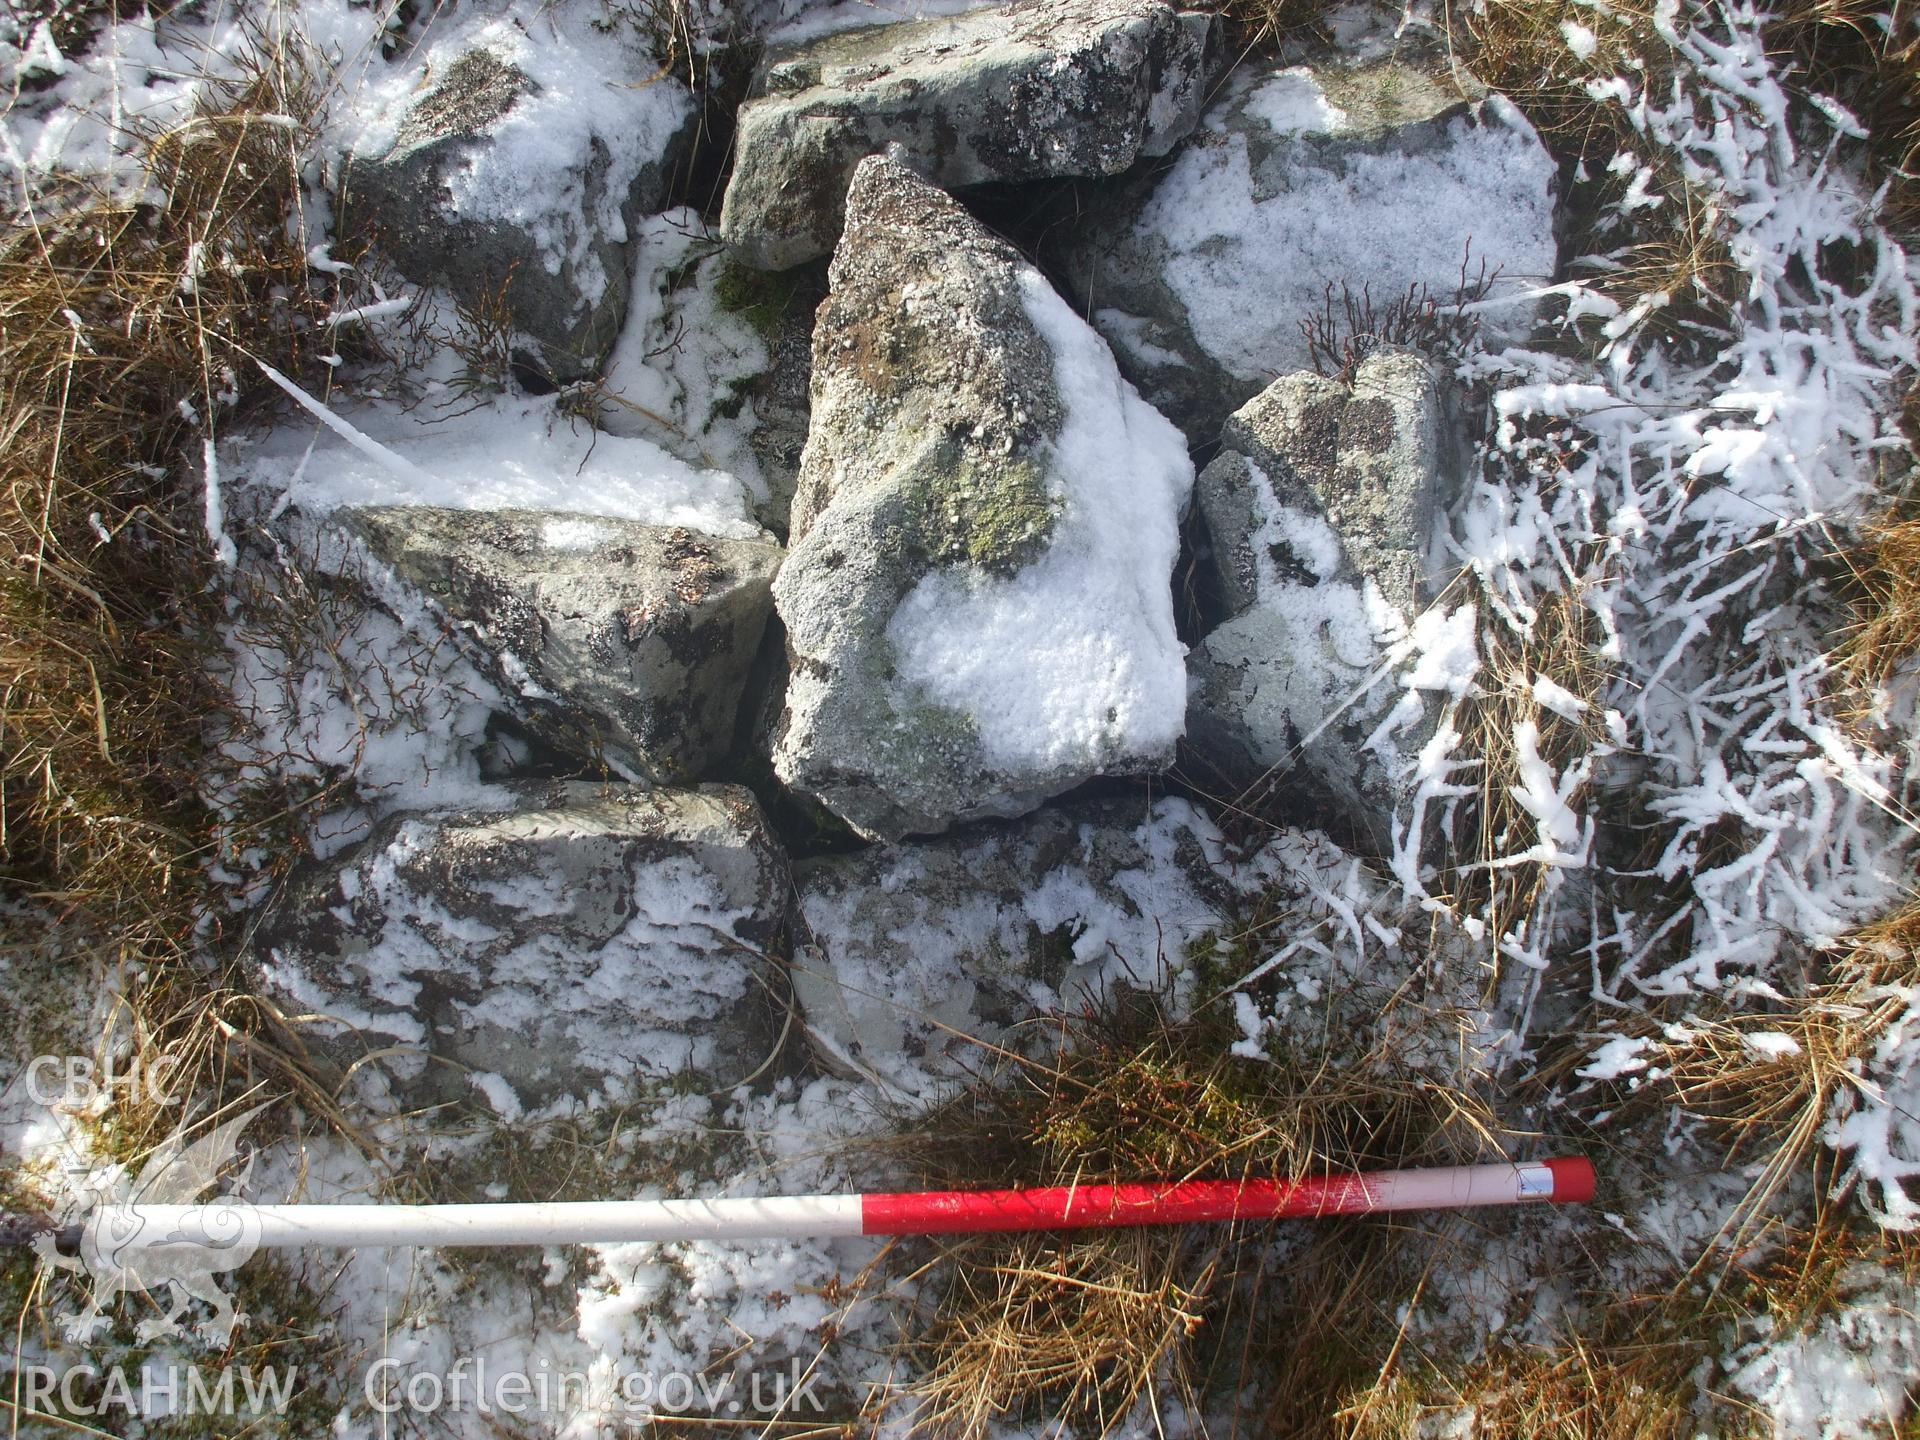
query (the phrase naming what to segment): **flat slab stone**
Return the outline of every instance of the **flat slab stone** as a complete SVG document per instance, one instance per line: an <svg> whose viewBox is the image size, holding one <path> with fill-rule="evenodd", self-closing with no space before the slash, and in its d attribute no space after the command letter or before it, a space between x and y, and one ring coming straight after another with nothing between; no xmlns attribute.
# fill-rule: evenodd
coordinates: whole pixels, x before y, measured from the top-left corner
<svg viewBox="0 0 1920 1440"><path fill-rule="evenodd" d="M675 791L581 782L523 782L503 788L498 808L392 816L345 858L299 873L258 934L251 953L262 992L302 1022L315 1047L343 1068L374 1054L400 1105L415 1106L471 1099L477 1086L497 1111L543 1104L562 1096L626 1098L651 1085L721 1088L746 1078L775 1044L777 970L762 956L775 945L787 907L786 861L749 791L722 785Z"/></svg>
<svg viewBox="0 0 1920 1440"><path fill-rule="evenodd" d="M672 783L702 777L731 745L749 670L772 611L771 585L785 552L769 541L713 536L689 529L550 512L394 506L349 508L334 512L333 521L364 542L372 557L453 621L464 649L522 701L531 723L553 743L573 753L608 757L641 776Z"/></svg>

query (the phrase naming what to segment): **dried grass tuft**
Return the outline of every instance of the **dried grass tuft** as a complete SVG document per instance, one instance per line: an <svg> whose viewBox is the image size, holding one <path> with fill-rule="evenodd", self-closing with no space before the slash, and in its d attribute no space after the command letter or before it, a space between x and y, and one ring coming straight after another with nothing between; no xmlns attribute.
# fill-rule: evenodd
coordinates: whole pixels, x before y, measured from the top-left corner
<svg viewBox="0 0 1920 1440"><path fill-rule="evenodd" d="M204 654L214 561L203 517L202 443L254 392L253 356L297 372L309 333L326 306L308 287L305 252L287 218L298 211L300 168L314 79L285 48L262 56L251 79L231 85L194 120L147 141L148 168L167 204L94 202L26 220L0 240L0 433L5 439L0 505L0 845L9 889L51 910L68 935L91 935L113 959L167 957L181 952L201 914L202 863L212 851L213 823L196 796L197 752L223 702Z"/></svg>
<svg viewBox="0 0 1920 1440"><path fill-rule="evenodd" d="M1671 47L1659 33L1658 6L1645 0L1596 8L1569 0L1543 5L1524 0L1487 0L1449 7L1444 18L1452 51L1474 75L1518 104L1575 178L1564 211L1576 226L1568 237L1577 275L1625 307L1642 306L1644 322L1672 337L1725 320L1737 297L1739 276L1726 242L1723 214L1710 195L1691 182L1671 156L1648 144L1635 128L1628 107L1596 99L1588 86L1621 76L1659 92L1676 64ZM1570 25L1592 38L1584 55L1569 42ZM1689 24L1685 9L1659 23Z"/></svg>
<svg viewBox="0 0 1920 1440"><path fill-rule="evenodd" d="M1289 42L1304 39L1323 39L1327 36L1326 17L1335 6L1327 0L1214 0L1200 7L1218 12L1224 23L1229 43L1235 54L1271 53L1277 51Z"/></svg>
<svg viewBox="0 0 1920 1440"><path fill-rule="evenodd" d="M1911 237L1920 227L1920 7L1911 0L1798 0L1783 7L1766 30L1769 41L1798 90L1830 97L1848 109L1868 131L1865 149L1870 181L1887 187L1881 218L1900 235Z"/></svg>
<svg viewBox="0 0 1920 1440"><path fill-rule="evenodd" d="M1879 709L1877 694L1920 648L1920 516L1901 509L1883 516L1866 528L1860 547L1845 557L1858 588L1854 625L1831 655L1842 681L1854 692L1855 718L1866 718Z"/></svg>
<svg viewBox="0 0 1920 1440"><path fill-rule="evenodd" d="M1478 1435L1549 1440L1694 1440L1704 1432L1729 1439L1770 1434L1743 1405L1709 1402L1700 1389L1700 1372L1727 1334L1726 1323L1706 1307L1672 1295L1609 1305L1587 1329L1569 1335L1556 1344L1503 1350L1459 1376L1426 1375L1401 1382L1402 1402L1413 1414L1435 1419L1471 1410ZM1418 1430L1407 1426L1358 1432L1369 1440L1411 1440ZM1706 1409L1712 1411L1711 1429L1703 1429Z"/></svg>
<svg viewBox="0 0 1920 1440"><path fill-rule="evenodd" d="M1594 1292L1552 1343L1502 1346L1460 1370L1423 1361L1383 1378L1376 1395L1368 1395L1369 1422L1325 1431L1348 1440L1409 1440L1436 1433L1453 1433L1467 1416L1474 1435L1549 1440L1695 1440L1704 1433L1731 1440L1762 1440L1780 1433L1772 1417L1730 1390L1723 1378L1746 1342L1761 1337L1776 1343L1809 1330L1858 1296L1867 1276L1890 1273L1909 1285L1920 1271L1920 1245L1860 1224L1839 1201L1823 1201L1798 1225L1777 1227L1737 1265L1715 1275L1690 1274L1671 1286L1638 1293Z"/></svg>
<svg viewBox="0 0 1920 1440"><path fill-rule="evenodd" d="M1355 1276L1382 1261L1386 1221L1334 1221L1277 1232L1272 1226L1191 1227L1073 1235L970 1236L945 1247L928 1268L940 1278L938 1300L908 1348L918 1374L912 1419L919 1433L977 1439L1002 1422L1044 1415L1104 1435L1145 1406L1187 1405L1260 1387L1279 1356L1294 1359L1380 1303L1382 1289ZM1330 1170L1455 1162L1488 1154L1499 1130L1483 1096L1400 1064L1383 1038L1362 1054L1341 1053L1352 1036L1330 1034L1311 1051L1262 1062L1231 1055L1234 1027L1211 1007L1192 1020L1173 1021L1145 997L1131 996L1103 1011L1052 1020L1048 1058L1006 1058L1004 1069L932 1114L902 1143L922 1182L935 1186L1024 1185L1314 1174ZM1296 1319L1274 1329L1277 1315L1320 1308L1321 1330L1302 1331ZM1403 1257L1421 1250L1415 1233L1397 1226L1391 1249Z"/></svg>
<svg viewBox="0 0 1920 1440"><path fill-rule="evenodd" d="M1687 1015L1647 1031L1647 1058L1677 1103L1714 1121L1730 1138L1730 1160L1753 1151L1765 1155L1740 1219L1743 1234L1760 1224L1771 1201L1795 1178L1815 1166L1821 1134L1833 1117L1835 1105L1861 1088L1863 1065L1907 1013L1911 998L1920 988L1920 900L1856 932L1821 978L1790 994L1715 1016Z"/></svg>
<svg viewBox="0 0 1920 1440"><path fill-rule="evenodd" d="M1600 700L1608 677L1600 658L1599 622L1577 592L1552 593L1517 629L1496 621L1481 629L1482 664L1477 690L1461 705L1455 721L1461 731L1460 753L1478 758L1478 776L1473 795L1451 816L1446 831L1452 838L1438 894L1460 915L1482 918L1493 937L1522 939L1556 868L1556 845L1543 834L1542 818L1530 805L1529 770L1542 765L1577 813L1588 791L1587 756L1606 737ZM1543 702L1544 684L1558 689L1555 706Z"/></svg>

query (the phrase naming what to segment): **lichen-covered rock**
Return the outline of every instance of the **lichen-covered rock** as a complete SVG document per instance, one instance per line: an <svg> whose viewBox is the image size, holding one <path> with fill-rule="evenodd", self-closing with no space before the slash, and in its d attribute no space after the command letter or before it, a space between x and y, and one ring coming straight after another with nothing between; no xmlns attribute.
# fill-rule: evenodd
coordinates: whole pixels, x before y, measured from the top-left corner
<svg viewBox="0 0 1920 1440"><path fill-rule="evenodd" d="M1393 807L1404 792L1406 763L1430 735L1437 711L1419 691L1451 688L1459 671L1443 658L1397 677L1389 659L1459 643L1456 618L1441 609L1422 614L1440 587L1433 547L1439 517L1462 483L1469 450L1450 384L1433 363L1412 352L1380 351L1361 363L1350 387L1307 372L1280 379L1228 419L1221 453L1200 476L1196 495L1211 542L1213 576L1229 617L1204 638L1192 661L1198 683L1189 719L1192 740L1230 773L1247 777L1300 762L1378 844L1386 844ZM1467 607L1465 645L1472 650L1471 606Z"/></svg>
<svg viewBox="0 0 1920 1440"><path fill-rule="evenodd" d="M1344 339L1346 294L1381 315L1411 293L1447 305L1485 269L1495 304L1478 312L1489 334L1524 334L1534 312L1523 292L1549 281L1556 264L1554 217L1555 162L1515 106L1440 62L1396 59L1238 75L1170 169L1114 186L1066 236L1058 258L1078 299L1145 396L1198 439L1212 440L1226 415L1278 376L1310 366L1302 322L1331 308Z"/></svg>
<svg viewBox="0 0 1920 1440"><path fill-rule="evenodd" d="M363 542L373 558L453 621L462 647L524 705L530 722L563 750L605 757L638 775L670 780L701 777L729 748L751 664L772 611L771 585L783 552L768 541L711 536L683 528L547 512L454 510L430 507L361 507L335 511L334 522Z"/></svg>
<svg viewBox="0 0 1920 1440"><path fill-rule="evenodd" d="M841 203L854 168L862 158L898 144L916 169L943 187L1066 176L1108 176L1127 170L1138 158L1165 155L1196 123L1210 71L1215 21L1210 15L1180 10L1159 0L1019 0L958 16L861 29L770 52L739 115L733 174L724 201L721 232L747 263L775 270L831 253L841 225Z"/></svg>
<svg viewBox="0 0 1920 1440"><path fill-rule="evenodd" d="M394 815L343 860L300 873L259 932L252 950L262 990L290 1015L306 1016L312 1044L343 1067L374 1052L401 1105L427 1105L482 1094L503 1113L566 1096L630 1097L647 1084L691 1083L717 1089L751 1074L773 1047L776 973L760 956L774 941L784 920L788 883L785 860L748 791L722 785L677 792L581 782L503 786L498 809Z"/></svg>
<svg viewBox="0 0 1920 1440"><path fill-rule="evenodd" d="M467 26L431 52L414 82L378 115L347 161L341 209L348 224L370 231L384 256L413 281L444 285L461 304L489 314L503 298L514 328L533 348L526 358L562 383L595 373L620 330L630 279L629 236L639 217L664 208L671 179L691 139L696 108L687 88L615 34L598 34L571 21L544 23L538 43L506 20Z"/></svg>
<svg viewBox="0 0 1920 1440"><path fill-rule="evenodd" d="M792 517L792 549L774 589L793 664L774 768L788 784L813 795L866 834L889 837L940 831L964 819L1018 815L1095 774L1144 770L1164 763L1182 730L1185 690L1182 649L1174 634L1170 581L1192 469L1179 434L1123 384L1104 345L1021 258L940 192L891 159L872 157L859 167L814 339L811 425Z"/></svg>
<svg viewBox="0 0 1920 1440"><path fill-rule="evenodd" d="M1049 809L1012 824L801 862L794 866L798 905L793 983L809 1031L827 1059L912 1096L931 1097L945 1084L986 1068L985 1045L1009 1043L1011 1028L1048 1012L1077 1009L1121 984L1177 999L1193 986L1192 951L1208 950L1244 890L1262 883L1257 871L1232 865L1212 820L1185 800L1099 802Z"/></svg>

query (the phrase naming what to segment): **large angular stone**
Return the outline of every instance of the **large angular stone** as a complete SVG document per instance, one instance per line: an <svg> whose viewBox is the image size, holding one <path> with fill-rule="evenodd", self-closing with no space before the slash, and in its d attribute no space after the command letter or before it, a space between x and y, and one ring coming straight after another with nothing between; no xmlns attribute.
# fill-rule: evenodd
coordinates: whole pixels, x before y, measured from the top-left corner
<svg viewBox="0 0 1920 1440"><path fill-rule="evenodd" d="M1146 770L1166 762L1182 728L1186 692L1181 648L1174 634L1170 580L1192 468L1179 434L1121 382L1105 346L1027 264L944 195L889 158L864 161L849 194L847 224L815 330L810 430L792 515L792 548L774 588L793 667L774 763L778 774L872 836L933 833L970 818L1015 816L1096 774Z"/></svg>
<svg viewBox="0 0 1920 1440"><path fill-rule="evenodd" d="M1379 846L1387 843L1394 806L1405 795L1407 761L1431 733L1438 711L1393 673L1394 646L1446 641L1451 622L1439 609L1422 619L1422 609L1436 598L1442 571L1432 552L1439 516L1460 490L1470 452L1451 385L1437 366L1415 352L1381 351L1361 363L1350 387L1307 372L1280 379L1228 419L1221 453L1200 476L1196 495L1211 542L1210 568L1229 617L1205 637L1192 660L1197 684L1189 719L1192 741L1230 774L1245 779L1300 763ZM1414 670L1420 685L1445 682L1453 674L1442 665L1431 681Z"/></svg>
<svg viewBox="0 0 1920 1440"><path fill-rule="evenodd" d="M1480 322L1492 336L1525 334L1535 309L1525 292L1550 280L1555 268L1555 162L1517 108L1439 60L1396 58L1358 63L1240 74L1169 169L1113 186L1064 236L1058 259L1081 306L1112 344L1123 370L1152 402L1199 440L1213 440L1225 416L1277 377L1313 363L1301 324L1332 309L1337 346L1353 328L1345 312L1349 295L1362 311L1357 328L1383 324L1390 308L1410 294L1449 307L1466 279L1492 281Z"/></svg>
<svg viewBox="0 0 1920 1440"><path fill-rule="evenodd" d="M1195 125L1210 71L1214 18L1153 0L1018 0L963 15L862 29L771 52L755 80L754 97L740 110L733 175L723 205L722 234L747 263L775 270L830 253L840 229L843 196L858 161L895 145L916 170L946 189L993 181L1119 174L1141 158L1167 154Z"/></svg>
<svg viewBox="0 0 1920 1440"><path fill-rule="evenodd" d="M534 727L563 750L605 757L638 774L671 781L702 776L729 748L750 667L772 611L771 584L784 552L769 542L712 536L681 528L546 512L453 510L430 507L362 507L336 511L333 520L364 542L372 557L454 620L462 647L511 694L518 694Z"/></svg>
<svg viewBox="0 0 1920 1440"><path fill-rule="evenodd" d="M992 1066L987 1046L1024 1043L1010 1036L1023 1021L1096 1002L1120 984L1176 999L1190 990L1195 972L1189 951L1221 930L1246 886L1262 883L1255 871L1232 867L1211 819L1184 800L1098 802L1044 810L1017 823L801 862L794 867L798 902L793 983L809 1031L827 1059L911 1096L929 1098L951 1083Z"/></svg>
<svg viewBox="0 0 1920 1440"><path fill-rule="evenodd" d="M301 872L260 931L252 949L263 991L291 1015L303 1015L315 1046L342 1067L373 1053L403 1106L458 1101L479 1086L496 1108L541 1105L561 1096L630 1096L646 1086L692 1083L709 1090L743 1079L759 1065L774 1044L776 972L760 955L774 944L784 917L788 882L785 860L748 791L722 785L675 792L577 781L503 786L498 809L393 816L343 860Z"/></svg>
<svg viewBox="0 0 1920 1440"><path fill-rule="evenodd" d="M490 316L503 298L513 329L533 346L526 358L562 384L595 373L620 331L630 284L629 238L639 217L664 208L671 180L691 140L697 108L683 83L666 76L645 84L614 85L591 73L542 85L518 61L565 70L565 50L527 47L503 35L485 32L480 43L453 58L395 123L375 131L348 159L341 205L347 224L370 231L385 258L416 283L444 285L464 307Z"/></svg>

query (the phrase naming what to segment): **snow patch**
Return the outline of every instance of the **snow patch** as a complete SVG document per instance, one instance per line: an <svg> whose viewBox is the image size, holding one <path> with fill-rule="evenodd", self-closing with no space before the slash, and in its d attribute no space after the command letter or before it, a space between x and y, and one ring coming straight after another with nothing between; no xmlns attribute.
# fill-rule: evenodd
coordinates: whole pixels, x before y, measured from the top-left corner
<svg viewBox="0 0 1920 1440"><path fill-rule="evenodd" d="M1309 363L1298 322L1322 307L1328 285L1364 280L1375 297L1398 295L1422 284L1441 300L1453 297L1470 237L1472 262L1501 272L1494 295L1511 297L1550 278L1555 266L1551 198L1555 180L1554 162L1519 112L1486 103L1476 117L1451 121L1447 142L1416 154L1354 152L1337 167L1318 164L1311 144L1288 149L1283 128L1272 131L1282 152L1263 161L1257 173L1246 135L1235 133L1184 149L1137 222L1142 239L1157 237L1169 250L1163 276L1189 314L1194 336L1211 357L1242 382L1261 381ZM1310 104L1301 81L1283 77L1280 91L1256 90L1254 118L1296 129ZM1323 115L1317 129L1338 128Z"/></svg>

